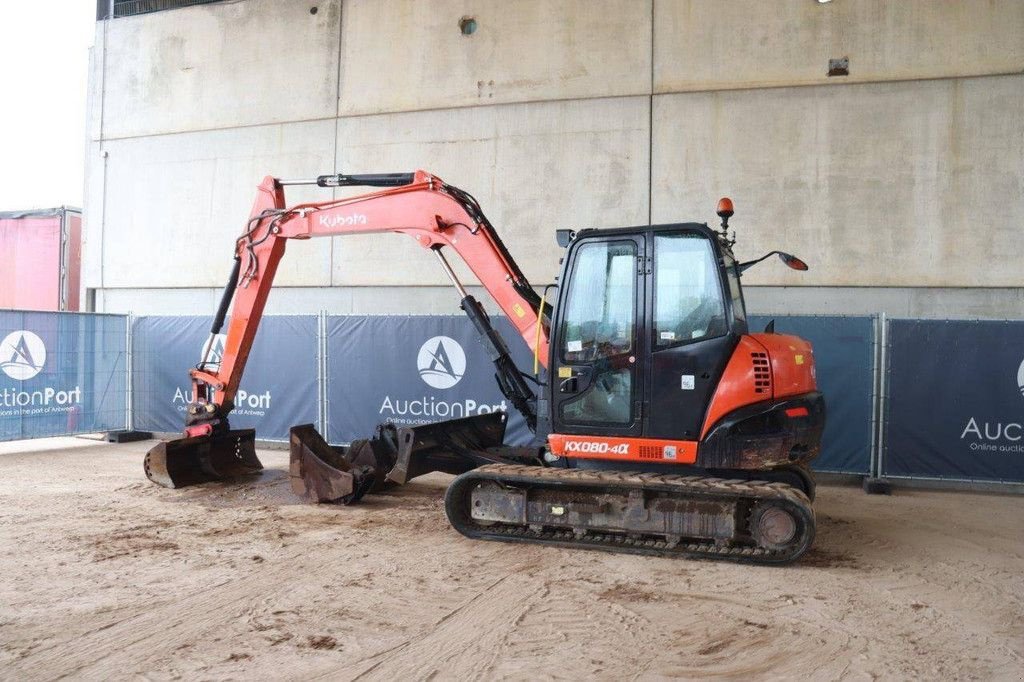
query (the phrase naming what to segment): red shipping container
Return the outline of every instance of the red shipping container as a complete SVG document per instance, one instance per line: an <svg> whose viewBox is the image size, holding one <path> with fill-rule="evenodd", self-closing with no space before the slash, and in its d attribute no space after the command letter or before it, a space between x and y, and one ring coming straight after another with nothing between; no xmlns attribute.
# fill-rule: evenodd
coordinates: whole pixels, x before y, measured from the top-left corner
<svg viewBox="0 0 1024 682"><path fill-rule="evenodd" d="M80 294L81 230L81 210L74 208L59 208L24 211L0 212L0 309L12 309L54 311L60 310L78 311Z"/></svg>

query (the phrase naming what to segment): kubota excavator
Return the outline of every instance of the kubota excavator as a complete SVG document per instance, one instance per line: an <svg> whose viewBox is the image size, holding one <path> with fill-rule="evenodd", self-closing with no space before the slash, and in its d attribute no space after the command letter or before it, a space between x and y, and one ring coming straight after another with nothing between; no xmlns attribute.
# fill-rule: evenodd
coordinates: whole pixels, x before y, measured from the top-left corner
<svg viewBox="0 0 1024 682"><path fill-rule="evenodd" d="M404 232L434 254L461 297L461 303L495 365L499 387L537 436L534 447L503 447L507 415L498 412L410 428L381 424L373 436L344 447L330 447L310 424L291 429L290 481L294 491L312 501L353 503L367 493L435 470L456 474L445 495L446 512L452 525L467 537L770 564L790 563L808 550L814 538L813 481L807 465L819 452L825 412L823 396L817 391L812 346L796 336L748 331L740 278L743 270L775 253L793 269L808 269L800 259L777 250L746 264L735 261L727 224L734 211L729 199L719 201L720 231L697 223L558 232L558 243L566 249L553 306L533 289L472 196L424 171L369 175L325 175L309 180L264 179L247 225L235 245L234 265L210 332L217 335L231 309L221 362L214 370L205 356L191 372L194 401L188 406L184 438L158 444L144 458L148 478L168 488L259 473L254 430L231 430L227 420L287 240L346 234ZM547 369L548 380L533 389L479 302L465 290L443 254L448 248L458 253ZM312 183L325 188L361 186L384 188L353 197L287 206L284 187Z"/></svg>

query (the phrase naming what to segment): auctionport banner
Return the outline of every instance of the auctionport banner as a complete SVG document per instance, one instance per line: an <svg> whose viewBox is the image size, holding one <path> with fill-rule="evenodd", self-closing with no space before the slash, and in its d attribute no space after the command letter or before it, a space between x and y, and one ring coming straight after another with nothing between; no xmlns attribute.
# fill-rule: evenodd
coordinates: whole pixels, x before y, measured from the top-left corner
<svg viewBox="0 0 1024 682"><path fill-rule="evenodd" d="M126 372L127 320L126 316L46 312L0 311L0 441L124 429L126 422Z"/></svg>
<svg viewBox="0 0 1024 682"><path fill-rule="evenodd" d="M494 367L472 324L465 317L445 316L370 316L327 317L328 441L342 443L371 436L376 424L389 421L399 426L414 426L501 410L509 414L506 444L528 444L533 437L520 414L506 400L497 386ZM533 372L533 355L511 324L505 318L495 318L494 326L506 341L517 365L523 372Z"/></svg>
<svg viewBox="0 0 1024 682"><path fill-rule="evenodd" d="M821 316L750 316L749 327L752 333L761 332L773 318L776 332L797 335L811 342L814 350L817 383L826 401L826 425L822 440L822 453L811 465L815 471L869 475L871 471L873 393L874 317Z"/></svg>
<svg viewBox="0 0 1024 682"><path fill-rule="evenodd" d="M318 361L317 318L310 316L267 316L261 321L229 420L232 428L255 428L260 440L287 440L289 428L295 424L318 423L317 365ZM210 317L153 316L136 318L133 325L133 389L134 425L136 429L160 432L176 432L183 430L186 407L192 398L188 373L200 360L209 338ZM207 368L215 370L223 350L224 334L214 337Z"/></svg>
<svg viewBox="0 0 1024 682"><path fill-rule="evenodd" d="M949 478L988 481L1024 482L1024 322L917 320L891 320L888 331L888 391L882 475L887 476Z"/></svg>

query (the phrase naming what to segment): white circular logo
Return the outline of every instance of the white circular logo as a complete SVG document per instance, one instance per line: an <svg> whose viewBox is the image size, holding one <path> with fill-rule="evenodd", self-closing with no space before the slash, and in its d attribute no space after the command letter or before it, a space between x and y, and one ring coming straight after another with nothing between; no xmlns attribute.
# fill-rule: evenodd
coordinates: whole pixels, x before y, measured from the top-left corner
<svg viewBox="0 0 1024 682"><path fill-rule="evenodd" d="M1017 378L1018 386L1022 395L1024 395L1024 361L1023 359L1018 371Z"/></svg>
<svg viewBox="0 0 1024 682"><path fill-rule="evenodd" d="M466 359L464 351L460 344L450 337L444 336L436 336L427 340L420 348L417 358L417 365L419 373L424 382L433 388L444 389L451 388L457 384L465 373L466 365Z"/></svg>
<svg viewBox="0 0 1024 682"><path fill-rule="evenodd" d="M218 372L223 355L226 338L226 334L217 334L205 340L201 353L201 359L205 359L205 363L202 368L204 371L213 372Z"/></svg>
<svg viewBox="0 0 1024 682"><path fill-rule="evenodd" d="M0 343L0 369L11 378L23 381L36 376L43 368L46 358L46 349L42 340L35 333L25 330L10 332Z"/></svg>

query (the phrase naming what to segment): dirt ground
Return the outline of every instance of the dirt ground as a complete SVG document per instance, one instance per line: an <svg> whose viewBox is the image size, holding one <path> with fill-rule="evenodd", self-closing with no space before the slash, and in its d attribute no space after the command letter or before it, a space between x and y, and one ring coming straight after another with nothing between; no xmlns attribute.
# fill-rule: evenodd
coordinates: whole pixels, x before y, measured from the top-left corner
<svg viewBox="0 0 1024 682"><path fill-rule="evenodd" d="M142 455L152 443L110 445L76 438L0 445L0 676L7 679L109 678L376 679L788 678L837 679L1021 679L1024 675L1024 514L1021 497L899 490L891 497L865 496L858 487L820 486L816 506L819 529L815 548L798 566L769 568L469 541L448 527L441 502L447 477L436 475L349 508L301 504L289 492L284 451L260 451L268 470L258 482L235 486L214 484L174 491L150 485L142 473Z"/></svg>

